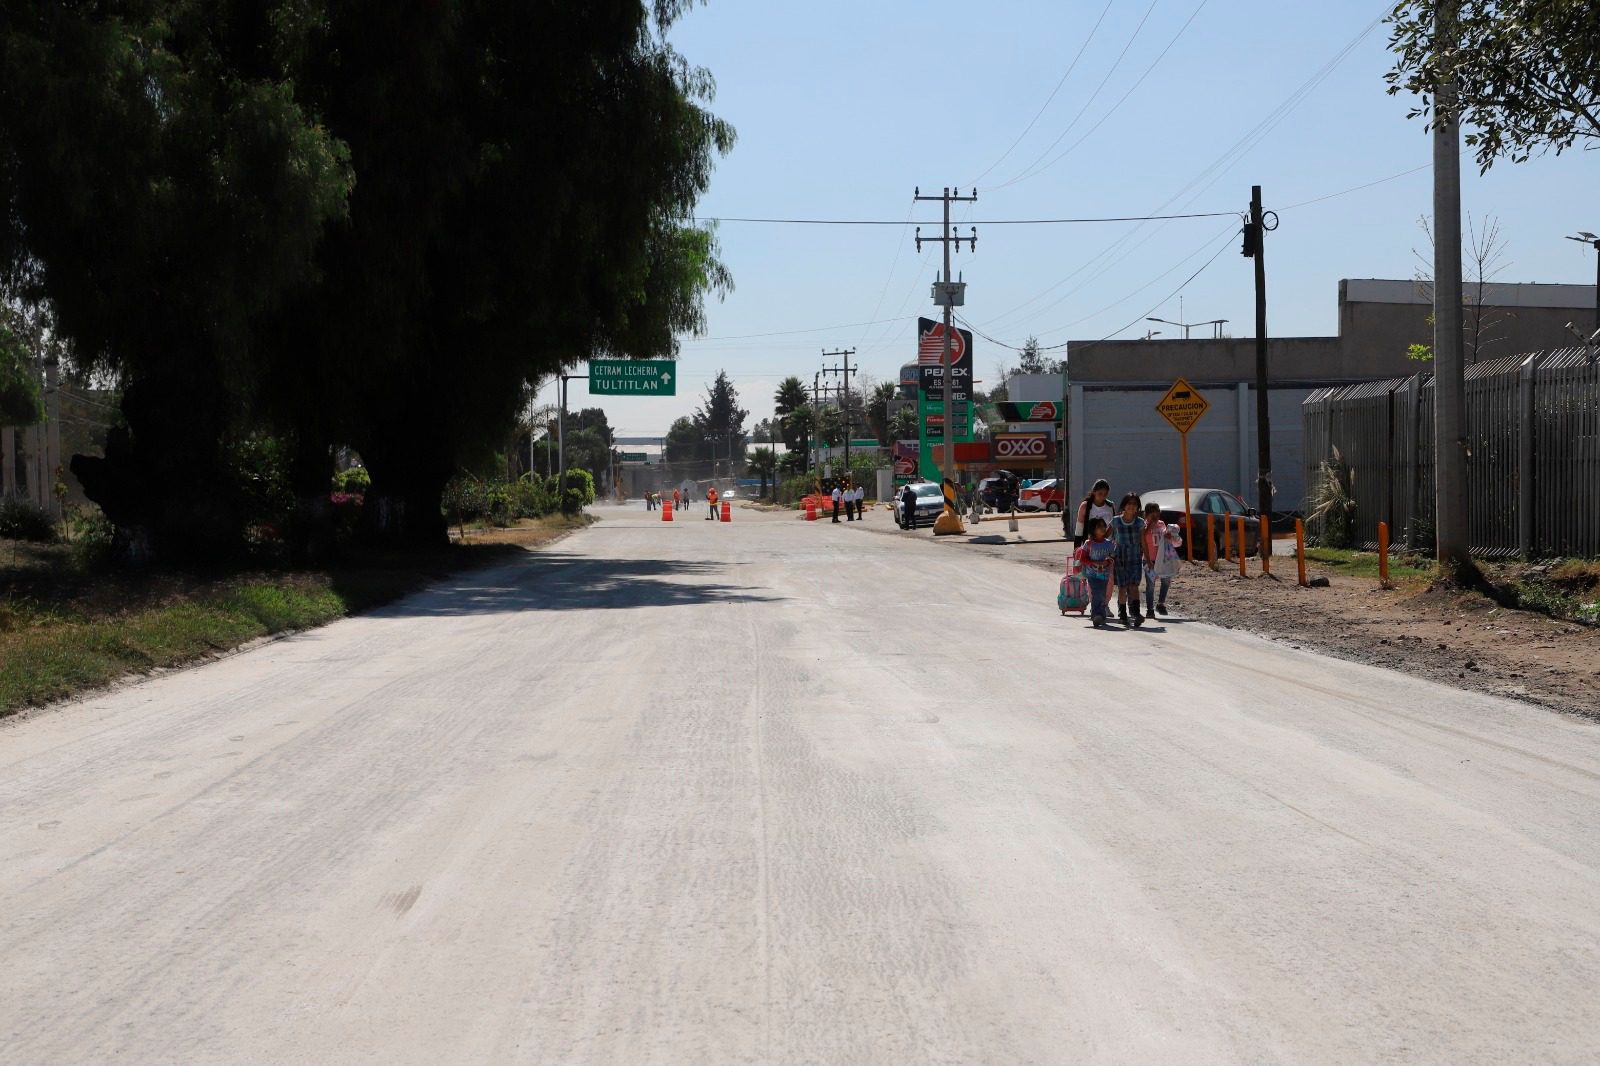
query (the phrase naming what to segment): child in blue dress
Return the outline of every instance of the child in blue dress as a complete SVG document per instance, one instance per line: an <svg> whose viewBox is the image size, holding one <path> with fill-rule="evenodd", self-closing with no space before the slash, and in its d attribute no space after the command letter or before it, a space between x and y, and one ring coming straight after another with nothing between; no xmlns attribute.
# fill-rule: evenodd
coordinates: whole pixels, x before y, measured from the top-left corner
<svg viewBox="0 0 1600 1066"><path fill-rule="evenodd" d="M1089 585L1091 596L1091 616L1094 627L1103 629L1108 623L1108 592L1117 551L1115 543L1108 538L1106 520L1096 517L1090 519L1085 530L1087 538L1074 555Z"/></svg>
<svg viewBox="0 0 1600 1066"><path fill-rule="evenodd" d="M1143 536L1146 522L1140 515L1141 500L1137 494L1129 493L1120 500L1121 513L1113 517L1110 524L1110 538L1115 544L1114 579L1119 591L1119 619L1125 624L1131 623L1134 627L1142 626L1144 619L1138 608L1139 591L1143 570Z"/></svg>

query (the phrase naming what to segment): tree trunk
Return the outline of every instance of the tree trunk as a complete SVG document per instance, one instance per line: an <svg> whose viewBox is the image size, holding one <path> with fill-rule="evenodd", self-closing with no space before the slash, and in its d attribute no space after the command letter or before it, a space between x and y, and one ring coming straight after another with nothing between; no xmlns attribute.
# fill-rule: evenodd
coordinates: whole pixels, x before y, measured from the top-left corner
<svg viewBox="0 0 1600 1066"><path fill-rule="evenodd" d="M391 434L357 446L373 479L362 510L361 537L367 543L406 548L436 548L448 543L448 528L442 508L442 492L454 469L431 440L421 439L416 429L410 427L402 434Z"/></svg>

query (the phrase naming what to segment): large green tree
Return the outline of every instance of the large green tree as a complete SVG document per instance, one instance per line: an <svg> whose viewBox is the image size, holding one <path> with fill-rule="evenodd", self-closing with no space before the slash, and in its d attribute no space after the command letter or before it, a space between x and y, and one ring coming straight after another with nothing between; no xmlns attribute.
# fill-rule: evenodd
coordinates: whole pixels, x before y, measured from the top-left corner
<svg viewBox="0 0 1600 1066"><path fill-rule="evenodd" d="M318 21L318 5L290 0L131 0L121 3L10 0L0 7L0 270L11 293L49 308L74 346L78 371L121 383L124 424L111 431L104 458L75 457L71 464L88 494L115 521L124 550L182 557L216 555L239 541L241 500L227 458L252 431L263 323L288 289L313 280L315 247L325 224L342 216L351 179L343 147L295 92L295 68Z"/></svg>
<svg viewBox="0 0 1600 1066"><path fill-rule="evenodd" d="M880 444L887 446L891 441L888 410L890 402L896 397L898 389L894 382L882 382L874 385L870 393L866 408L866 414L868 427Z"/></svg>
<svg viewBox="0 0 1600 1066"><path fill-rule="evenodd" d="M1475 148L1480 169L1486 172L1498 157L1520 162L1541 151L1600 144L1600 5L1591 0L1459 0L1459 41L1456 47L1440 50L1434 43L1435 0L1402 0L1388 16L1396 64L1387 75L1390 94L1406 91L1421 98L1413 116L1429 116L1441 70L1453 70L1458 87L1462 122L1468 129L1465 142Z"/></svg>
<svg viewBox="0 0 1600 1066"><path fill-rule="evenodd" d="M710 231L692 226L692 212L717 156L732 145L732 130L704 109L713 84L666 45L664 34L686 4L662 0L651 9L637 0L577 4L561 1L446 0L430 4L370 2L331 7L299 86L348 148L358 178L347 219L331 226L320 255L325 281L307 288L281 318L284 339L272 368L272 398L310 465L343 438L359 449L374 478L365 512L373 535L405 542L433 542L444 536L438 493L455 468L495 444L522 409L526 385L588 356L672 356L680 333L703 327L703 298L730 285ZM337 407L314 402L330 394L350 401Z"/></svg>
<svg viewBox="0 0 1600 1066"><path fill-rule="evenodd" d="M730 455L742 455L746 439L743 423L749 412L740 407L737 391L724 370L719 372L712 384L707 387L706 398L693 416L694 427L714 444L710 458L724 458Z"/></svg>

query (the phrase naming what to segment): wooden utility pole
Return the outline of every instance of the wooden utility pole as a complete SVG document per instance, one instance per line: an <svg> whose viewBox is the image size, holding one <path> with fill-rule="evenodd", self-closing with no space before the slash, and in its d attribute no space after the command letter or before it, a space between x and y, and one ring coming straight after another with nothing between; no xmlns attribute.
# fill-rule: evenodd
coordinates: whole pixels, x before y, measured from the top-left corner
<svg viewBox="0 0 1600 1066"><path fill-rule="evenodd" d="M842 366L829 367L824 366L820 373L824 375L842 375L843 383L839 391L841 415L844 427L845 441L845 460L846 476L850 476L850 445L851 423L849 377L859 368L852 368L849 363L849 357L855 353L855 349L842 349L834 351L822 351L823 358L842 357Z"/></svg>
<svg viewBox="0 0 1600 1066"><path fill-rule="evenodd" d="M943 246L943 343L942 352L944 407L942 476L946 483L946 508L934 528L935 534L961 532L960 520L951 501L955 477L954 367L950 356L953 330L953 308L958 298L951 290L951 244L959 251L963 240L967 241L970 248L975 248L976 232L974 227L969 238L957 236L950 223L950 205L955 202L976 202L976 190L969 196L963 196L947 186L940 195L923 196L918 189L914 190L914 201L941 201L943 205L943 224L940 238L924 238L917 227L915 240L918 252L925 241L940 242Z"/></svg>
<svg viewBox="0 0 1600 1066"><path fill-rule="evenodd" d="M1466 481L1466 441L1461 248L1459 114L1453 69L1459 44L1458 0L1436 0L1434 49L1440 72L1434 95L1433 134L1434 208L1434 317L1435 401L1434 438L1436 479L1435 502L1436 559L1453 575L1471 568L1469 517Z"/></svg>
<svg viewBox="0 0 1600 1066"><path fill-rule="evenodd" d="M1250 217L1245 229L1244 254L1254 259L1256 387L1256 400L1258 451L1258 482L1257 487L1259 520L1261 524L1260 551L1263 558L1271 554L1270 524L1274 490L1271 470L1270 399L1268 388L1268 346L1264 257L1264 235L1269 232L1262 204L1261 186L1252 186ZM1275 230L1277 221L1274 213L1271 228Z"/></svg>

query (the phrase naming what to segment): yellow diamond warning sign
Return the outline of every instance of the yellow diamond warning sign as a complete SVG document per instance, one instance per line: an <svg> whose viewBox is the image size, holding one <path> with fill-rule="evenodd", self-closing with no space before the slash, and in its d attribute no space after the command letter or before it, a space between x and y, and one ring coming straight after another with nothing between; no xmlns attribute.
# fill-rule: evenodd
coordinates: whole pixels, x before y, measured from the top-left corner
<svg viewBox="0 0 1600 1066"><path fill-rule="evenodd" d="M1156 410L1180 433L1187 434L1209 408L1209 404L1202 395L1185 380L1180 377L1156 406Z"/></svg>

